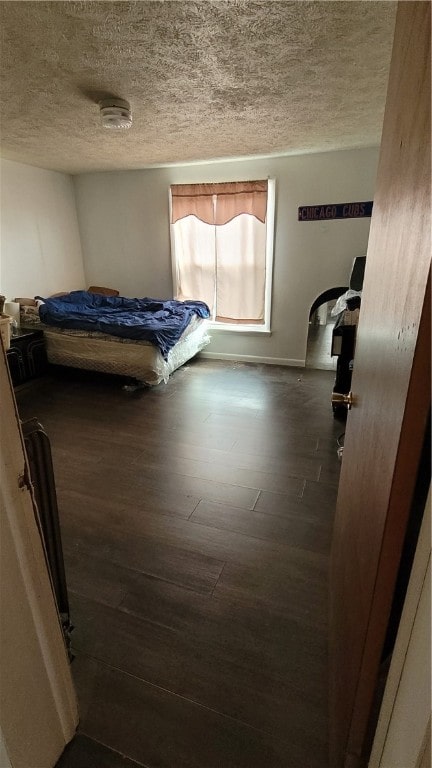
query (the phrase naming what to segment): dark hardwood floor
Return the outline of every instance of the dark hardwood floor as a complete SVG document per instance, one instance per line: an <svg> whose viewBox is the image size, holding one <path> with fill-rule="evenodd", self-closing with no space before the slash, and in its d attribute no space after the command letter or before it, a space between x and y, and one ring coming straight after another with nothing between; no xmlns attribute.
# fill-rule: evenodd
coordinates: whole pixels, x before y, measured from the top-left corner
<svg viewBox="0 0 432 768"><path fill-rule="evenodd" d="M327 569L339 469L335 440L344 427L333 419L330 398L334 375L330 372L196 360L174 373L168 384L131 394L121 390L121 379L62 370L16 394L21 418L38 417L51 439L73 625L73 670L80 706L79 733L66 750L57 768L128 768L135 765L151 768L327 768Z"/></svg>

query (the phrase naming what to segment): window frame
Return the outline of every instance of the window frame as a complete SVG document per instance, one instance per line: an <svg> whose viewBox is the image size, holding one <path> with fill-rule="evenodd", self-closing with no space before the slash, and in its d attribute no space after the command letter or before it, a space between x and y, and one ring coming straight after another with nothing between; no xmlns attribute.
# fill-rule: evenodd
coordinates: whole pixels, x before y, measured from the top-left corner
<svg viewBox="0 0 432 768"><path fill-rule="evenodd" d="M275 206L275 179L268 178L266 225L266 244L265 261L266 265L265 276L264 315L264 323L252 323L248 324L240 323L228 323L217 321L212 319L208 321L210 329L225 332L254 333L271 335L272 285L274 252ZM172 198L170 187L168 191L169 203L169 217L171 252L171 258L173 289L173 295L176 295L178 286L178 263L175 248L175 242L173 226L171 222L172 218Z"/></svg>

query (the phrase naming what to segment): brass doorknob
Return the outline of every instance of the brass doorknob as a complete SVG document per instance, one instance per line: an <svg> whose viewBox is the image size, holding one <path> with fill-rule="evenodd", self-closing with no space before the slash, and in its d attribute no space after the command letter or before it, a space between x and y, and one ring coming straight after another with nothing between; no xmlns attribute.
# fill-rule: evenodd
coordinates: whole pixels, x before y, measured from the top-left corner
<svg viewBox="0 0 432 768"><path fill-rule="evenodd" d="M332 405L345 405L349 411L352 406L354 401L352 391L349 391L347 394L334 392L332 393L331 400Z"/></svg>

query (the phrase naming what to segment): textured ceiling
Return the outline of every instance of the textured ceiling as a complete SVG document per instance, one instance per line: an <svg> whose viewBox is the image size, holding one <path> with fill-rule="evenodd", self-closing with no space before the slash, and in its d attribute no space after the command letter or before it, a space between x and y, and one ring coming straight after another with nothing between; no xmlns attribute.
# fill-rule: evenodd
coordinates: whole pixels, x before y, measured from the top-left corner
<svg viewBox="0 0 432 768"><path fill-rule="evenodd" d="M395 2L365 2L229 0L173 1L154 0L138 2L0 2L1 39L0 66L1 102L1 156L35 165L74 173L91 170L130 169L155 164L255 155L369 146L379 144L394 26ZM97 100L112 95L127 98L132 105L133 125L130 131L114 133L101 129Z"/></svg>

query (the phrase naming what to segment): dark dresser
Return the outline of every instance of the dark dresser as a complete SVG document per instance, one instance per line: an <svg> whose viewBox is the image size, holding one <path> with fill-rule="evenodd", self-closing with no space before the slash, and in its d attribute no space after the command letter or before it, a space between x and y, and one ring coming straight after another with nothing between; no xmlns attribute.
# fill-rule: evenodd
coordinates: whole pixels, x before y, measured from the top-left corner
<svg viewBox="0 0 432 768"><path fill-rule="evenodd" d="M11 338L10 343L10 347L7 353L7 359L13 386L17 386L37 377L44 375L47 371L48 365L43 330L23 329L18 330Z"/></svg>

